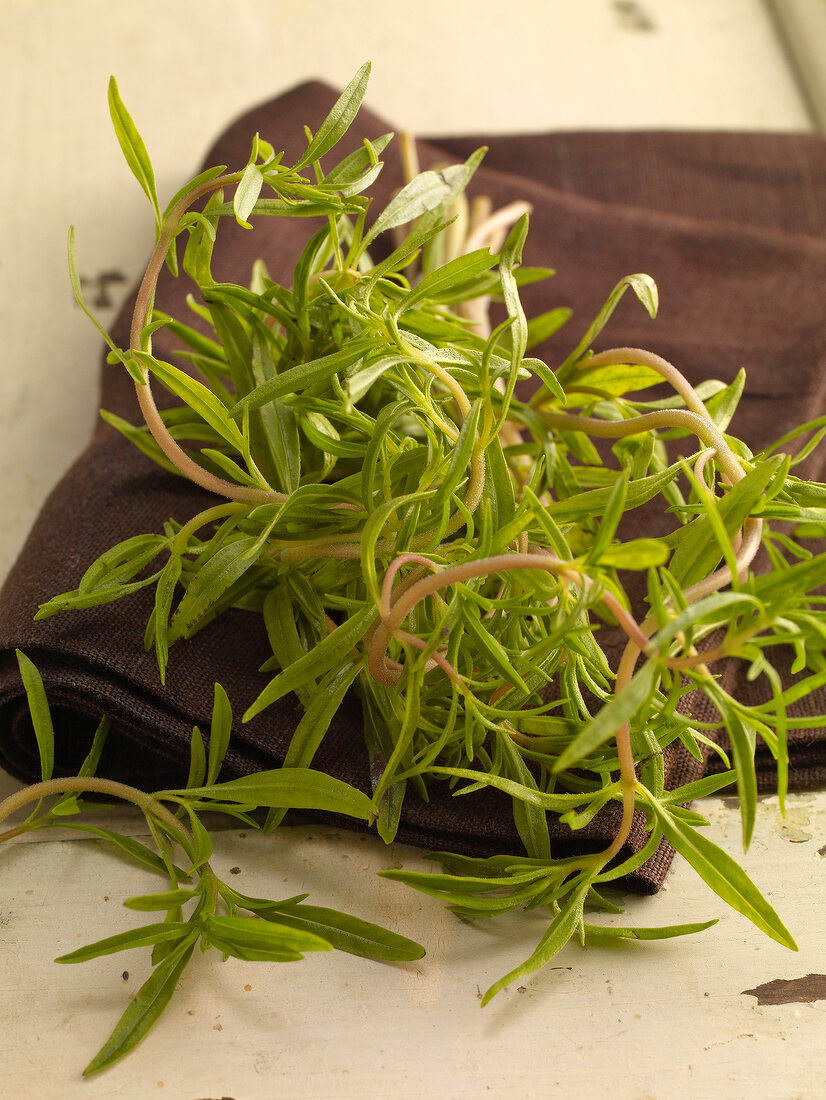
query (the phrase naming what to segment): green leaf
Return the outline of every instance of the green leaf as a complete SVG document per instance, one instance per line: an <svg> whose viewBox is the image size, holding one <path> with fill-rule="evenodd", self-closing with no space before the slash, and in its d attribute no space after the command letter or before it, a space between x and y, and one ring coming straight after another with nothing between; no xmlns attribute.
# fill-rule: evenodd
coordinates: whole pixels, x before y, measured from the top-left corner
<svg viewBox="0 0 826 1100"><path fill-rule="evenodd" d="M349 128L357 113L364 98L371 71L371 64L368 60L362 65L336 102L330 112L309 144L307 149L295 166L295 170L317 161L337 143Z"/></svg>
<svg viewBox="0 0 826 1100"><path fill-rule="evenodd" d="M207 783L212 785L217 779L230 742L232 723L232 712L230 703L226 693L222 686L216 682L214 686L214 697L210 732L208 748L208 760Z"/></svg>
<svg viewBox="0 0 826 1100"><path fill-rule="evenodd" d="M492 255L486 247L467 254L459 256L424 277L399 303L398 313L401 314L426 299L443 294L459 283L491 269L497 263L497 257Z"/></svg>
<svg viewBox="0 0 826 1100"><path fill-rule="evenodd" d="M239 313L238 302L243 296L231 293L223 286L212 286L202 295L208 307L211 319L222 346L223 356L227 362L236 397L240 397L248 393L254 386L252 366L252 344L248 324Z"/></svg>
<svg viewBox="0 0 826 1100"><path fill-rule="evenodd" d="M354 364L375 346L373 337L359 337L350 341L341 349L335 352L290 368L260 384L238 402L229 412L234 418L247 410L256 409L267 403L290 394L299 392L328 379L333 375Z"/></svg>
<svg viewBox="0 0 826 1100"><path fill-rule="evenodd" d="M332 947L327 941L305 929L298 929L285 924L262 920L255 917L223 916L208 916L205 921L205 937L211 944L227 954L243 960L280 961L299 961L307 951L328 951Z"/></svg>
<svg viewBox="0 0 826 1100"><path fill-rule="evenodd" d="M380 783L394 748L389 723L375 697L376 690L364 689L362 693L362 707L365 744L368 751L371 783L374 794ZM378 800L377 832L386 845L392 843L398 830L401 811L406 790L406 780L388 787Z"/></svg>
<svg viewBox="0 0 826 1100"><path fill-rule="evenodd" d="M467 469L477 444L477 429L482 409L482 399L477 399L467 414L452 452L449 465L431 502L431 508L435 512L443 507L450 499L467 474Z"/></svg>
<svg viewBox="0 0 826 1100"><path fill-rule="evenodd" d="M699 621L705 619L718 622L731 619L739 607L743 611L750 609L761 608L761 601L746 592L723 591L715 593L689 605L668 621L653 637L649 645L649 651L656 649L663 651L664 644Z"/></svg>
<svg viewBox="0 0 826 1100"><path fill-rule="evenodd" d="M314 218L327 215L338 215L348 212L356 212L357 208L353 205L345 203L337 194L324 197L323 192L307 187L306 191L313 194L313 199L291 197L283 199L259 199L249 213L249 217L295 217ZM217 203L210 208L210 214L219 217L235 214L232 203ZM282 186L286 189L288 185L286 181L282 181ZM273 177L265 177L269 182Z"/></svg>
<svg viewBox="0 0 826 1100"><path fill-rule="evenodd" d="M232 585L254 567L264 548L255 535L241 535L217 549L195 575L180 602L172 619L169 632L170 642L187 636L193 628L221 598Z"/></svg>
<svg viewBox="0 0 826 1100"><path fill-rule="evenodd" d="M291 740L284 759L284 767L303 767L309 765L346 694L359 672L361 667L359 661L349 661L340 668L331 670L319 684L315 694L308 704Z"/></svg>
<svg viewBox="0 0 826 1100"><path fill-rule="evenodd" d="M292 737L283 761L283 767L306 767L310 764L345 696L360 670L360 662L347 662L341 669L332 669L320 682L316 691L306 706L304 713ZM267 831L274 829L283 819L285 810L273 810L268 816L265 827Z"/></svg>
<svg viewBox="0 0 826 1100"><path fill-rule="evenodd" d="M205 386L171 364L161 361L144 352L134 352L135 358L155 375L163 385L184 402L225 440L242 454L246 451L244 438L237 425L231 418L222 402Z"/></svg>
<svg viewBox="0 0 826 1100"><path fill-rule="evenodd" d="M509 331L511 345L510 354L511 365L502 402L502 418L506 416L516 382L518 368L526 349L528 332L525 314L519 298L515 269L521 261L522 252L528 229L528 214L523 214L510 230L501 252L499 271L503 298L508 317L514 319Z"/></svg>
<svg viewBox="0 0 826 1100"><path fill-rule="evenodd" d="M365 173L369 172L371 167L380 168L382 163L377 159L395 135L391 131L377 138L370 140L364 139L362 146L346 156L341 162L327 172L323 180L324 184L332 184L348 195L350 187L357 187L359 191L364 190L375 177L369 178L365 183Z"/></svg>
<svg viewBox="0 0 826 1100"><path fill-rule="evenodd" d="M424 246L439 235L452 221L440 222L438 211L422 217L408 233L400 245L396 248L384 259L370 269L369 276L364 285L369 291L389 273L401 271L413 262L415 257ZM369 243L365 240L362 245Z"/></svg>
<svg viewBox="0 0 826 1100"><path fill-rule="evenodd" d="M547 506L547 511L559 525L570 521L581 522L583 517L597 515L603 510L611 494L612 486L605 486L584 492L578 493L563 500L554 501ZM641 506L652 499L677 477L680 470L679 465L675 464L662 471L640 479L629 482L626 493L625 511Z"/></svg>
<svg viewBox="0 0 826 1100"><path fill-rule="evenodd" d="M84 1075L90 1075L114 1063L135 1047L157 1021L169 1002L194 949L194 937L190 937L174 952L160 962L132 1000L106 1043L84 1070Z"/></svg>
<svg viewBox="0 0 826 1100"><path fill-rule="evenodd" d="M545 889L544 874L503 876L499 879L486 880L448 875L433 875L393 870L378 872L381 877L401 882L429 896L435 897L447 904L450 910L468 919L493 916L510 911L527 904L539 893ZM506 895L489 896L490 892L501 888L509 889Z"/></svg>
<svg viewBox="0 0 826 1100"><path fill-rule="evenodd" d="M513 482L498 434L494 435L484 452L487 476L485 489L495 508L495 521L500 528L508 525L513 521L516 509Z"/></svg>
<svg viewBox="0 0 826 1100"><path fill-rule="evenodd" d="M566 359L557 372L561 377L563 385L569 380L571 369L588 349L607 323L629 286L651 317L655 317L658 309L658 294L656 285L651 277L645 274L634 274L625 277L616 284L605 303L574 350Z"/></svg>
<svg viewBox="0 0 826 1100"><path fill-rule="evenodd" d="M736 777L742 827L742 841L744 852L749 848L755 824L758 793L755 763L756 730L746 725L737 712L727 704L725 693L714 684L708 683L705 689L723 717L725 728L729 738Z"/></svg>
<svg viewBox="0 0 826 1100"><path fill-rule="evenodd" d="M213 855L213 844L212 839L198 816L194 807L187 801L183 801L182 805L189 818L189 825L192 838L191 842L181 842L192 862L186 873L188 878L205 865Z"/></svg>
<svg viewBox="0 0 826 1100"><path fill-rule="evenodd" d="M85 572L78 587L78 593L88 593L132 578L154 559L167 542L165 536L152 533L128 538L105 551Z"/></svg>
<svg viewBox="0 0 826 1100"><path fill-rule="evenodd" d="M608 546L600 553L599 562L601 566L620 570L625 569L641 570L662 565L667 561L670 551L665 543L656 539L641 538L633 539Z"/></svg>
<svg viewBox="0 0 826 1100"><path fill-rule="evenodd" d="M705 922L655 927L625 927L602 925L594 925L587 923L583 925L586 938L609 939L633 939L647 941L673 938L697 933L705 930L717 923L716 918Z"/></svg>
<svg viewBox="0 0 826 1100"><path fill-rule="evenodd" d="M81 778L95 775L108 735L111 724L109 717L104 715L97 726L90 749L77 773Z"/></svg>
<svg viewBox="0 0 826 1100"><path fill-rule="evenodd" d="M435 774L470 780L472 786L458 789L454 792L454 797L465 795L474 789L474 785L493 787L511 796L553 812L565 812L580 805L585 797L580 793L559 792L545 792L493 773L464 768L430 765L427 770Z"/></svg>
<svg viewBox="0 0 826 1100"><path fill-rule="evenodd" d="M538 346L557 332L570 318L572 310L566 307L558 307L528 319L527 350Z"/></svg>
<svg viewBox="0 0 826 1100"><path fill-rule="evenodd" d="M247 220L260 194L264 180L260 169L254 164L248 164L245 169L237 186L233 200L233 207L238 224L245 228L253 228Z"/></svg>
<svg viewBox="0 0 826 1100"><path fill-rule="evenodd" d="M108 88L108 96L110 115L120 147L130 169L152 204L157 226L160 227L161 217L156 191L154 173L151 162L144 143L131 117L121 99L115 79L111 76Z"/></svg>
<svg viewBox="0 0 826 1100"><path fill-rule="evenodd" d="M481 1001L482 1008L499 992L514 981L528 975L545 966L569 941L582 921L583 906L590 887L590 879L585 879L571 894L529 958L523 963L495 982L486 992Z"/></svg>
<svg viewBox="0 0 826 1100"><path fill-rule="evenodd" d="M649 793L641 790L654 813L666 839L688 862L712 890L731 907L745 916L758 928L781 945L797 951L797 945L775 911L744 871L729 855L696 830L679 822Z"/></svg>
<svg viewBox="0 0 826 1100"><path fill-rule="evenodd" d="M375 924L333 909L300 903L282 903L266 908L256 908L258 915L265 920L274 920L279 923L299 930L304 930L319 936L334 948L361 957L381 961L401 962L414 960L424 956L426 950L416 942Z"/></svg>
<svg viewBox="0 0 826 1100"><path fill-rule="evenodd" d="M652 368L643 365L618 363L589 367L587 358L566 385L570 392L591 389L616 397L664 383L663 376Z"/></svg>
<svg viewBox="0 0 826 1100"><path fill-rule="evenodd" d="M100 416L108 424L113 427L144 454L164 469L175 474L179 473L176 467L165 455L146 427L136 427L119 417L106 410L100 410Z"/></svg>
<svg viewBox="0 0 826 1100"><path fill-rule="evenodd" d="M154 573L141 580L123 584L114 584L86 593L67 593L56 597L40 607L34 618L38 621L47 618L60 611L85 609L116 601L154 583L158 580L160 573Z"/></svg>
<svg viewBox="0 0 826 1100"><path fill-rule="evenodd" d="M708 516L701 516L683 529L680 539L672 556L669 568L673 576L685 589L711 573L722 557L722 550L713 535L711 522ZM725 526L726 531L731 539L740 530L746 519L758 509L758 503L784 462L784 456L777 456L755 466L714 505Z"/></svg>
<svg viewBox="0 0 826 1100"><path fill-rule="evenodd" d="M677 803L685 803L713 795L733 784L737 778L732 770L712 775L706 776L701 779L670 791L666 791L661 798L662 804Z"/></svg>
<svg viewBox="0 0 826 1100"><path fill-rule="evenodd" d="M195 787L203 784L206 770L206 758L202 736L198 726L193 726L190 745L190 763L186 787Z"/></svg>
<svg viewBox="0 0 826 1100"><path fill-rule="evenodd" d="M465 164L450 167L439 171L425 171L416 176L394 196L365 235L363 244L367 246L381 233L414 221L421 215L447 207L465 187L484 154L483 149L473 154ZM421 228L429 234L432 227L428 225Z"/></svg>
<svg viewBox="0 0 826 1100"><path fill-rule="evenodd" d="M169 619L176 588L182 572L182 557L176 554L169 559L162 571L156 586L153 624L155 649L161 682L165 684L169 647Z"/></svg>
<svg viewBox="0 0 826 1100"><path fill-rule="evenodd" d="M153 945L161 942L179 940L190 933L191 926L185 922L162 922L143 926L99 940L56 958L55 963L76 963L134 948Z"/></svg>
<svg viewBox="0 0 826 1100"><path fill-rule="evenodd" d="M531 358L523 358L520 365L530 370L538 379L547 391L561 403L565 405L566 399L565 392L555 374L550 368L539 359ZM528 338L530 341L530 326ZM529 341L526 346L531 346Z"/></svg>
<svg viewBox="0 0 826 1100"><path fill-rule="evenodd" d="M725 432L736 410L744 390L746 379L746 372L741 368L733 382L707 400L706 406L719 430Z"/></svg>
<svg viewBox="0 0 826 1100"><path fill-rule="evenodd" d="M265 625L275 661L280 668L284 669L305 655L307 650L303 644L296 623L296 612L290 590L286 585L279 585L270 589L265 597L262 610ZM305 707L315 692L316 686L315 678L295 690L302 704Z"/></svg>
<svg viewBox="0 0 826 1100"><path fill-rule="evenodd" d="M609 547L623 514L628 487L628 477L622 474L618 474L611 489L604 511L601 515L597 532L586 559L588 563L599 562L603 554Z"/></svg>
<svg viewBox="0 0 826 1100"><path fill-rule="evenodd" d="M317 679L348 654L364 635L376 617L376 610L368 605L340 625L307 653L286 668L267 685L244 714L243 721L247 722L276 701L299 688L312 679Z"/></svg>
<svg viewBox="0 0 826 1100"><path fill-rule="evenodd" d="M54 766L54 732L51 714L42 679L39 672L31 660L17 648L16 655L19 669L26 695L40 760L41 779L45 781L51 778Z"/></svg>
<svg viewBox="0 0 826 1100"><path fill-rule="evenodd" d="M172 210L178 202L192 191L204 184L220 176L226 169L227 165L216 165L198 174L181 187L169 201L163 215L163 221L167 219Z"/></svg>
<svg viewBox="0 0 826 1100"><path fill-rule="evenodd" d="M514 798L513 803L513 813L515 825L528 857L551 860L551 840L545 810L520 798ZM527 788L538 789L534 778L511 738L507 735L501 739L505 756L515 778Z"/></svg>
<svg viewBox="0 0 826 1100"><path fill-rule="evenodd" d="M140 911L162 911L178 907L198 896L198 891L194 889L180 888L161 893L141 895L124 900L123 905L130 909Z"/></svg>
<svg viewBox="0 0 826 1100"><path fill-rule="evenodd" d="M503 645L483 626L476 608L468 603L463 610L463 623L480 647L480 655L489 660L492 666L506 681L528 694L530 690L514 665L513 660Z"/></svg>
<svg viewBox="0 0 826 1100"><path fill-rule="evenodd" d="M576 766L578 761L582 760L612 737L623 724L639 713L655 688L658 678L658 671L655 661L646 661L623 690L602 707L596 716L574 739L564 750L553 765L554 773Z"/></svg>
<svg viewBox="0 0 826 1100"><path fill-rule="evenodd" d="M187 214L181 225L189 233L182 262L184 271L200 288L210 288L214 282L211 270L211 264L216 234L214 222L220 207L221 191L211 195L202 212Z"/></svg>
<svg viewBox="0 0 826 1100"><path fill-rule="evenodd" d="M272 481L282 492L293 493L299 487L301 468L300 440L295 412L281 402L275 401L262 405L250 415L250 438L252 449L260 468L269 478L272 467ZM260 387L278 375L269 350L257 331L252 335L251 360L254 387Z"/></svg>
<svg viewBox="0 0 826 1100"><path fill-rule="evenodd" d="M158 798L169 795L229 802L251 807L309 809L324 810L369 821L373 820L375 811L372 801L359 790L322 772L306 768L283 768L259 772L223 783L185 790L174 790L157 793Z"/></svg>

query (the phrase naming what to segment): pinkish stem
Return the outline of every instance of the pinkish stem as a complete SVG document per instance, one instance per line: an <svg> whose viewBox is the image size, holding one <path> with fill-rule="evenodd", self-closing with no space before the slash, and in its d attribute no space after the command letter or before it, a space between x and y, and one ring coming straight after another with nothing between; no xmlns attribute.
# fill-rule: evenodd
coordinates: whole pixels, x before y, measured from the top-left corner
<svg viewBox="0 0 826 1100"><path fill-rule="evenodd" d="M148 369L141 365L143 381L135 383L137 398L147 427L163 452L181 474L207 490L234 500L255 504L284 502L288 499L285 494L269 490L239 485L213 475L196 463L174 440L163 422L150 387ZM205 182L182 197L171 211L159 236L139 288L133 313L130 335L130 351L144 351L143 332L151 318L152 307L157 281L167 253L174 240L181 219L192 204L204 195L239 181L240 173L233 173Z"/></svg>

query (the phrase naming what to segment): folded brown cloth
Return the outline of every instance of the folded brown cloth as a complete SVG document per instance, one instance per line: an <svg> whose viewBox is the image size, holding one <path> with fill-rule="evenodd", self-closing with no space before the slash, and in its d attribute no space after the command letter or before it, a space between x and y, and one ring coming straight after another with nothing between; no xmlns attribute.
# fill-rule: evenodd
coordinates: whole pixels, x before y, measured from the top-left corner
<svg viewBox="0 0 826 1100"><path fill-rule="evenodd" d="M501 205L520 197L534 207L524 262L556 267L556 279L525 288L528 315L556 305L572 305L575 319L538 353L553 365L567 353L620 277L643 270L657 280L662 306L656 323L627 295L603 336L604 346L647 346L673 360L695 383L710 376L729 381L742 365L748 372L747 391L731 429L756 450L794 425L826 411L826 333L821 305L826 273L823 209L826 195L826 144L817 136L646 132L443 138L419 146L423 168L463 159L481 143L491 148L470 189ZM52 493L0 595L0 764L23 781L39 778L37 754L13 650L22 648L40 669L53 707L57 735L56 774L71 774L80 765L101 712L111 715L113 728L99 771L148 790L184 783L192 724L208 729L214 680L224 685L239 716L267 681L257 668L271 654L260 617L232 610L171 652L166 688L160 686L154 655L142 649L143 630L152 602L147 589L115 604L32 622L39 603L76 586L85 568L109 546L134 534L157 530L172 516L183 522L206 506L206 493L154 466L112 429L101 423L89 447ZM493 790L457 800L438 783L428 804L409 796L399 838L422 847L480 855L521 850L508 799ZM304 123L316 127L336 99L333 90L310 82L250 112L227 129L207 156L205 164L243 165L255 131L291 156L302 148ZM221 279L245 282L254 258L264 257L274 278L287 282L308 230L303 220L260 220L252 234L226 224L218 238L214 266ZM223 774L227 778L280 764L298 711L287 699L244 726L238 720ZM313 764L368 791L369 778L357 699L344 704ZM826 730L792 734L792 782L799 787L826 780ZM603 848L615 833L619 807L611 805L581 833L553 825L557 854ZM103 368L102 406L139 423L132 385L121 367ZM627 884L651 892L662 882L672 854L665 844ZM163 272L156 301L161 310L183 317L187 284ZM667 754L670 787L699 777L703 767L681 750ZM346 150L391 128L364 109L344 143ZM391 144L385 170L372 192L380 209L403 176ZM175 340L161 329L154 342L157 355L171 357ZM130 301L115 326L115 341L127 344ZM806 462L805 476L818 478L825 458L821 450ZM648 836L638 822L624 854L641 847ZM752 692L733 663L724 673L743 692ZM807 713L826 712L822 698L806 701ZM759 763L766 783L773 770L768 756Z"/></svg>

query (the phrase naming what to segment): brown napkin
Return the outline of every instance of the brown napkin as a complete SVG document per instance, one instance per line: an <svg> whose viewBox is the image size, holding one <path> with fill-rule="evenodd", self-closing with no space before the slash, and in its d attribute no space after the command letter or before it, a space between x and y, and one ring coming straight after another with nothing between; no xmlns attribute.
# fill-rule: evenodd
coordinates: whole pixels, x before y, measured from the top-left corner
<svg viewBox="0 0 826 1100"><path fill-rule="evenodd" d="M658 281L662 305L656 323L628 295L615 313L601 345L647 346L674 360L695 382L710 376L730 380L742 365L748 372L747 392L732 427L755 450L793 425L826 411L822 298L826 275L823 210L826 193L826 144L816 136L649 132L440 139L420 145L422 167L463 159L481 143L491 148L471 190L490 195L496 206L521 197L535 206L524 262L556 267L555 280L527 288L524 296L528 313L564 304L575 308L574 320L539 353L553 365L568 352L619 277L645 270ZM26 782L38 778L37 754L14 658L14 647L22 648L40 668L54 709L57 735L56 774L73 773L85 753L100 713L109 713L114 727L99 772L151 790L185 781L191 726L208 729L214 680L224 685L239 716L267 679L256 671L270 651L259 617L235 610L172 650L166 689L160 687L154 658L140 644L152 600L146 590L113 605L32 622L39 603L76 585L85 568L110 545L134 534L158 530L170 516L184 521L207 505L208 495L151 464L112 430L101 423L89 447L51 494L0 596L0 765ZM399 838L419 846L481 855L520 850L508 800L492 791L456 800L438 783L428 804L409 797ZM243 165L254 131L294 157L303 144L302 125L316 127L336 98L329 87L310 82L250 112L227 129L207 156L206 164ZM226 224L217 242L215 269L220 278L244 282L254 259L263 255L275 279L287 280L309 227L303 222L260 219L253 234ZM237 722L223 777L279 765L298 716L287 699L244 726ZM313 765L368 790L369 779L356 699L342 707ZM826 775L826 732L817 729L794 737L793 781L800 786L822 783ZM556 854L600 848L614 835L618 807L612 806L575 837L555 824ZM102 406L138 423L132 387L121 368L103 367ZM664 844L628 885L653 892L666 874L672 851ZM161 309L182 317L187 286L163 273L156 300ZM699 777L703 767L680 751L667 754L668 781L671 786ZM364 109L345 143L348 149L391 128ZM374 193L378 209L401 182L401 168L392 150ZM161 358L173 355L174 341L161 329L154 346ZM115 340L126 344L130 302L115 325ZM625 851L638 850L647 837L640 821ZM823 451L807 461L806 476L820 477ZM810 714L826 711L823 699L808 704Z"/></svg>

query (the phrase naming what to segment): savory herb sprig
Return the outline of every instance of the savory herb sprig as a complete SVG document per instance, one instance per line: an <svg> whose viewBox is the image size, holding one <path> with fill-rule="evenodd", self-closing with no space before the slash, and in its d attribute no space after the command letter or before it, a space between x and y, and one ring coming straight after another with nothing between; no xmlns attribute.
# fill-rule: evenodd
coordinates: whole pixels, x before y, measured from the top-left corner
<svg viewBox="0 0 826 1100"><path fill-rule="evenodd" d="M278 900L246 896L219 878L209 864L214 846L201 814L221 814L257 828L249 813L260 807L328 810L364 821L373 819L372 800L335 778L311 769L283 768L234 781L217 782L230 737L232 711L224 690L217 683L207 750L199 728L193 727L190 769L186 789L150 793L95 775L111 723L103 718L77 776L53 778L54 726L42 680L32 661L18 651L18 659L40 755L42 780L8 796L0 805L0 823L35 801L35 810L20 823L0 833L0 844L28 832L54 828L76 830L111 844L120 853L169 880L166 890L128 898L123 904L131 910L165 915L160 919L86 945L56 959L60 963L75 963L122 951L151 946L153 970L125 1010L113 1032L83 1072L88 1075L110 1066L134 1048L164 1011L196 947L249 961L288 962L302 960L304 952L336 949L379 961L408 962L424 956L424 948L410 939L362 919L335 910L305 903L306 894ZM156 850L116 830L94 824L95 812L111 806L83 798L88 795L123 801L141 810ZM184 855L186 870L174 863L176 850ZM44 809L44 799L56 799Z"/></svg>
<svg viewBox="0 0 826 1100"><path fill-rule="evenodd" d="M674 936L706 926L611 930L585 920L585 908L610 908L600 890L644 863L665 836L720 897L781 944L795 946L781 920L736 862L703 836L704 817L684 804L736 782L747 846L755 823L757 737L776 758L781 804L788 779L787 731L824 720L790 716L788 706L826 683L822 583L826 560L805 545L826 526L826 486L801 481L791 471L824 433L821 419L756 455L728 432L745 380L692 387L675 366L640 348L591 352L619 299L630 288L653 317L658 297L652 279L638 273L621 280L572 352L556 369L528 354L569 318L564 308L526 318L518 288L552 273L521 265L529 215L519 204L495 213L464 197L483 150L463 164L415 174L378 214L363 193L379 174L388 136L364 144L332 167L321 165L356 116L370 70L363 66L292 167L257 135L247 165L208 170L183 187L161 214L149 156L112 83L109 103L122 150L156 211L156 244L135 305L129 348L109 347L134 380L144 425L103 416L151 458L223 498L198 515L116 545L88 569L77 589L45 603L38 616L105 603L154 585L156 602L144 636L164 680L169 649L233 606L263 616L272 646L271 679L243 717L247 720L294 692L304 709L280 773L156 794L147 806L181 803L192 816L216 800L220 808L249 813L263 806L274 829L309 781L317 749L347 692L360 696L374 791L354 801L388 843L397 833L404 803L445 782L461 798L490 786L512 799L514 824L526 854L474 859L441 852L441 874L385 873L443 899L463 917L489 917L523 906L547 910L549 927L530 959L488 989L483 1004L507 983L544 965L572 938ZM212 248L225 216L248 226L258 215L316 219L287 286L271 278L263 258L246 287L215 280ZM548 813L576 834L612 803L621 806L620 825L604 851L560 858L553 849ZM674 790L665 789L663 753L678 742L698 759L711 749L723 757L725 771ZM187 321L154 308L155 285L164 262L176 273L179 261L196 289ZM730 696L714 673L715 661L738 657L766 684L765 702L753 705ZM669 535L621 540L617 532L628 511L658 503L675 518ZM179 340L186 370L152 354L152 336L162 328ZM606 622L627 638L616 668L599 643ZM774 661L777 646L795 649L795 685L784 684ZM635 811L642 811L651 837L637 854L626 845ZM626 589L632 573L645 573L648 610L634 610ZM687 696L706 695L721 720L699 722ZM157 382L182 403L159 412L150 387ZM334 791L321 784L314 807L333 809ZM758 577L750 566L763 545L771 568ZM796 457L774 452L810 432ZM721 727L728 734L729 756L710 736ZM488 300L499 303L501 323L488 322ZM377 261L375 245L387 233L394 239ZM72 282L83 305L70 236ZM294 793L272 800L269 783Z"/></svg>

